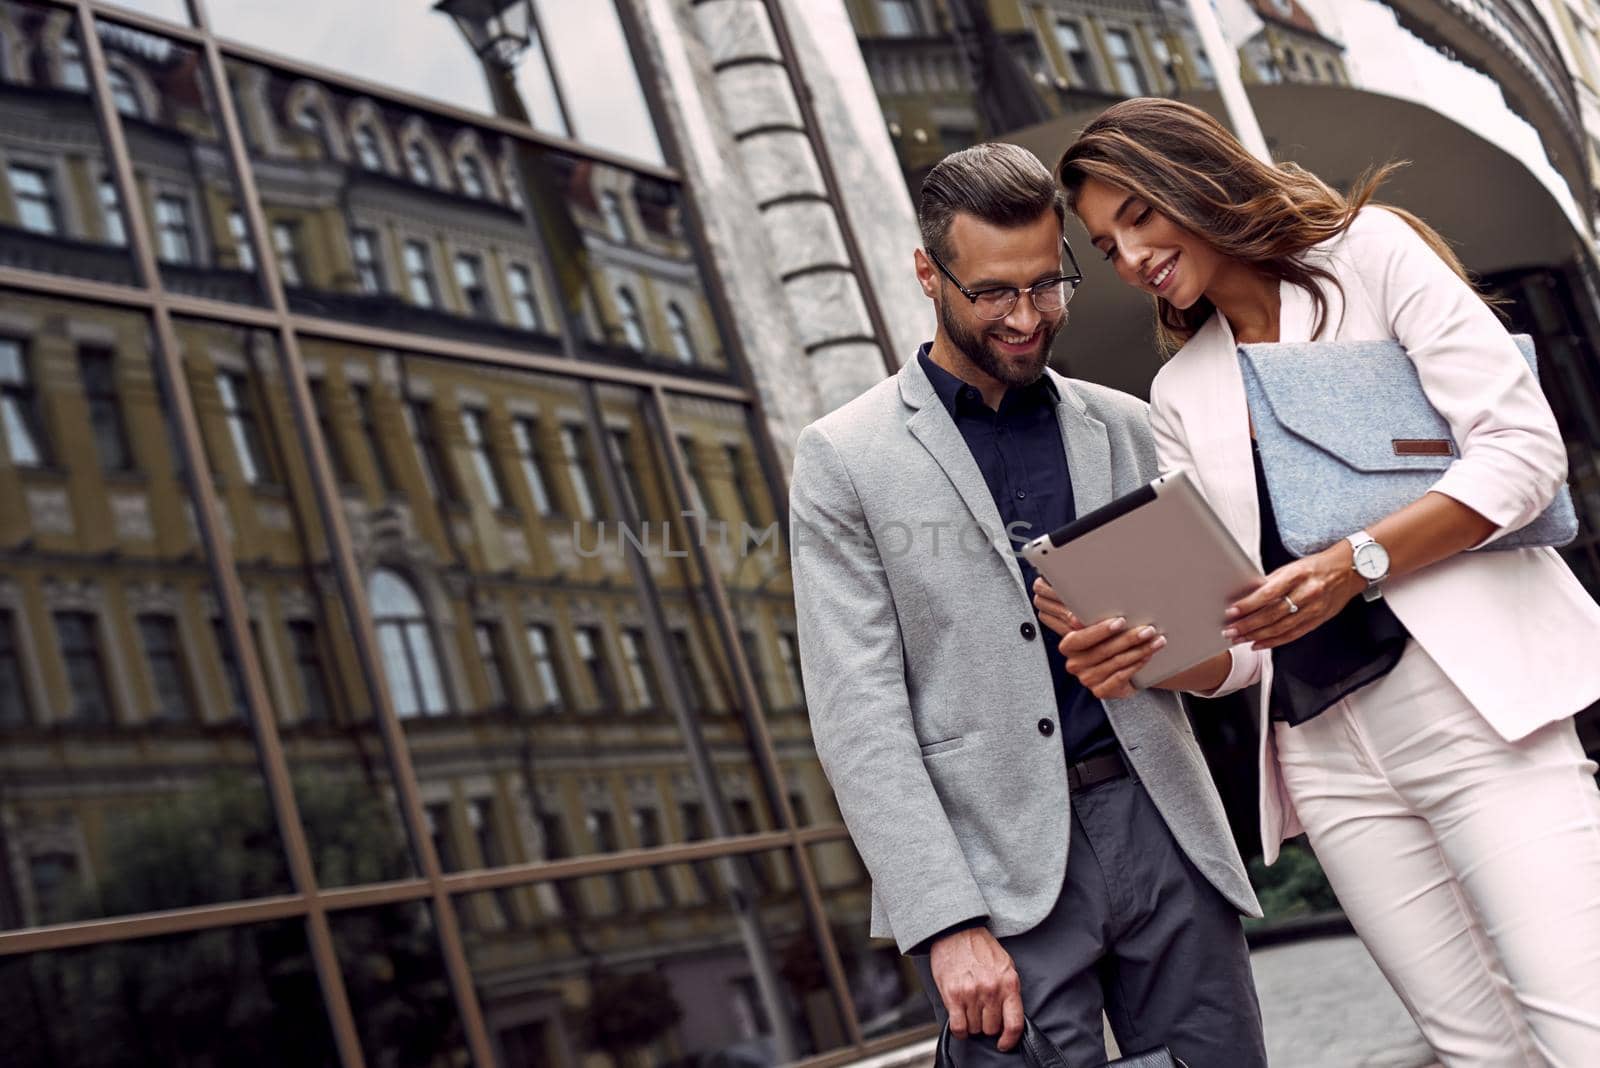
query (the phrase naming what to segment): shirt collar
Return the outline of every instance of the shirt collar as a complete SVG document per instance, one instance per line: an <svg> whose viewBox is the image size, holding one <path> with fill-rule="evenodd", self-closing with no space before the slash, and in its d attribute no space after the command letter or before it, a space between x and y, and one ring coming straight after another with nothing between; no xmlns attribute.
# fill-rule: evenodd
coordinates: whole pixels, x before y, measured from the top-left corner
<svg viewBox="0 0 1600 1068"><path fill-rule="evenodd" d="M936 394L953 419L964 411L980 410L986 414L993 415L984 403L979 391L932 360L930 342L922 344L917 355L920 365L932 384ZM1060 399L1056 386L1046 371L1037 381L1026 387L1008 389L1001 405L1001 412L1005 413L1042 403L1054 406Z"/></svg>

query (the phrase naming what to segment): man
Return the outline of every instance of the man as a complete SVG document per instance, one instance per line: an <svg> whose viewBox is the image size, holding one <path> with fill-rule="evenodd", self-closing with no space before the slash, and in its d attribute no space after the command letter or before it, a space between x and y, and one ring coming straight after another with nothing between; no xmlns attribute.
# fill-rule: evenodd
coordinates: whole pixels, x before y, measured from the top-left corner
<svg viewBox="0 0 1600 1068"><path fill-rule="evenodd" d="M1259 1013L1238 913L1260 913L1179 698L1159 690L1102 702L1071 678L1030 603L1034 573L1009 544L1051 531L1157 475L1145 404L1117 391L1056 375L1045 363L1078 277L1062 266L1064 203L1044 165L1020 147L985 143L943 159L923 183L916 275L939 315L936 336L894 377L807 428L799 438L791 492L794 574L803 670L818 752L856 845L873 878L872 930L912 954L936 1007L957 1036L996 1036L956 1044L963 1065L1000 1065L1020 1035L1024 1010L1076 1066L1103 1063L1102 1010L1125 1051L1166 1045L1193 1068L1247 1068L1266 1064Z"/></svg>

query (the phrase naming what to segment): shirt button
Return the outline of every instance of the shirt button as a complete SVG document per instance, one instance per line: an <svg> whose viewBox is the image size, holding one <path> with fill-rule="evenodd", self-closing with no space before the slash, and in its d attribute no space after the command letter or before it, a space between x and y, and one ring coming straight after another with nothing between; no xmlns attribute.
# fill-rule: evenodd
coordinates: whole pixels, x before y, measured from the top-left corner
<svg viewBox="0 0 1600 1068"><path fill-rule="evenodd" d="M1043 718L1038 721L1038 729L1041 735L1048 737L1053 734L1055 727L1054 721L1048 718Z"/></svg>
<svg viewBox="0 0 1600 1068"><path fill-rule="evenodd" d="M1019 499L1025 499L1026 495L1026 490L1018 490L1016 493L1016 497Z"/></svg>
<svg viewBox="0 0 1600 1068"><path fill-rule="evenodd" d="M1025 640L1030 641L1035 639L1037 632L1036 626L1031 622L1023 622L1020 627L1020 634Z"/></svg>

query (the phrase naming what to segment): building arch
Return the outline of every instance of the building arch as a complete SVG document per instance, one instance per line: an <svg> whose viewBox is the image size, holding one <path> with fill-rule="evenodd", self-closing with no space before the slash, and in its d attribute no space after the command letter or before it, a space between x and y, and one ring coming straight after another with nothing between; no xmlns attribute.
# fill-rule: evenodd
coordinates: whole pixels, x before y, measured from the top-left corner
<svg viewBox="0 0 1600 1068"><path fill-rule="evenodd" d="M306 79L300 79L291 85L286 95L284 121L288 127L313 136L319 143L319 147L325 158L348 162L349 152L337 114L327 90L319 83Z"/></svg>

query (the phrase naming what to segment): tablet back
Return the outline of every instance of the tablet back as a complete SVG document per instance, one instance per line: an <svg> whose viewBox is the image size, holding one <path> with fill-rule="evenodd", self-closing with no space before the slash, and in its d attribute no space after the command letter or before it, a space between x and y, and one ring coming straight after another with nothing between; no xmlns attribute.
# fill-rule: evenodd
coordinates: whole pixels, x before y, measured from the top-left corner
<svg viewBox="0 0 1600 1068"><path fill-rule="evenodd" d="M1260 583L1262 574L1183 472L1165 475L1058 530L1024 545L1022 553L1052 585L1066 604L1085 624L1122 615L1130 628L1155 625L1168 642L1134 678L1135 685L1145 688L1225 650L1229 643L1221 635L1226 607Z"/></svg>

